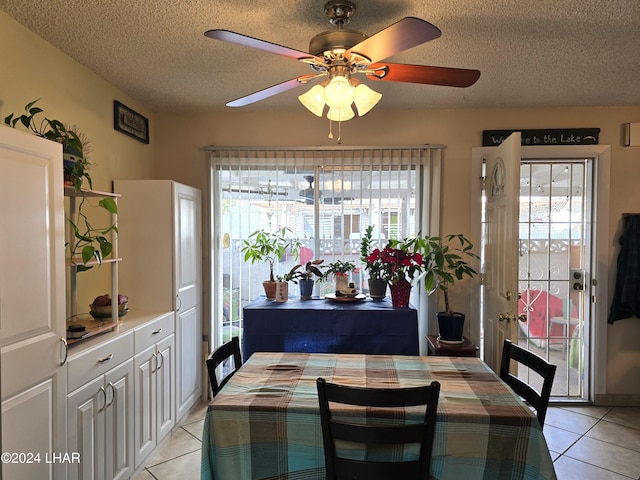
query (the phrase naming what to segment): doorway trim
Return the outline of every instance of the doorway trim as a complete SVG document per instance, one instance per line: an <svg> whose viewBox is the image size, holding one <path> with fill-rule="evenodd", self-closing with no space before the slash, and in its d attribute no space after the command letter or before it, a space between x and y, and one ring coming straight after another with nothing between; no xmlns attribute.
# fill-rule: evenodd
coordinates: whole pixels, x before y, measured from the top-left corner
<svg viewBox="0 0 640 480"><path fill-rule="evenodd" d="M594 158L594 205L594 224L595 246L591 269L596 284L591 286L591 294L592 318L590 335L593 340L589 369L593 377L589 379L588 399L593 402L606 393L607 326L606 319L608 314L609 298L609 200L611 147L607 145L584 145L580 146L558 146L522 147L521 159L573 159L581 157ZM481 242L482 176L482 160L491 147L477 147L472 149L472 159L471 170L472 180L471 203L471 241L479 246ZM480 287L478 284L471 293L470 311L475 312L475 318L480 318ZM480 325L477 321L471 336L479 337Z"/></svg>

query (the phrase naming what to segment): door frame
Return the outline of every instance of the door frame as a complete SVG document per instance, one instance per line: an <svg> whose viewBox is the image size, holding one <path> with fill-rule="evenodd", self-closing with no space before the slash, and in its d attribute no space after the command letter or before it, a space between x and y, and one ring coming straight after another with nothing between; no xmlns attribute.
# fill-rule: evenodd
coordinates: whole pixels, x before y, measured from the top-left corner
<svg viewBox="0 0 640 480"><path fill-rule="evenodd" d="M591 269L593 273L591 289L591 318L596 320L591 322L589 334L592 341L589 369L592 378L588 379L587 394L588 398L592 403L598 396L606 394L607 322L609 303L609 248L609 209L610 166L611 148L609 144L570 146L522 146L522 159L548 159L561 160L565 158L594 158L594 246ZM471 176L472 180L471 195L471 239L474 244L481 245L481 219L483 178L482 177L482 156L495 147L477 147L472 149ZM475 318L481 319L480 295L480 285L472 286L470 311L475 313ZM480 320L473 328L477 328L479 337Z"/></svg>

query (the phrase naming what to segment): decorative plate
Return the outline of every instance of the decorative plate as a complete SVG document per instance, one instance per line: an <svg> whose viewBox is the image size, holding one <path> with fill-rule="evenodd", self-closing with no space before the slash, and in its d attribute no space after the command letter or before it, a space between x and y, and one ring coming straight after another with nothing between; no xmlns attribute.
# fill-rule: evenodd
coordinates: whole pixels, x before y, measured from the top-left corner
<svg viewBox="0 0 640 480"><path fill-rule="evenodd" d="M333 293L332 293L330 294L325 295L325 299L337 302L358 302L364 300L367 296L361 293L354 296L337 296Z"/></svg>

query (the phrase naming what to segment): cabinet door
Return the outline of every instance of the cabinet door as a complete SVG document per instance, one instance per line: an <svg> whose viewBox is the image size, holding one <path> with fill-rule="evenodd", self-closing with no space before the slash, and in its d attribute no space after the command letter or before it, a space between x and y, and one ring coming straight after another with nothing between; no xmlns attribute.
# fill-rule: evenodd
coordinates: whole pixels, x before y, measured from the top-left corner
<svg viewBox="0 0 640 480"><path fill-rule="evenodd" d="M180 184L174 184L174 199L175 257L176 321L177 357L178 371L176 393L177 419L181 419L200 398L202 387L202 350L201 279L202 250L201 243L201 195L199 190Z"/></svg>
<svg viewBox="0 0 640 480"><path fill-rule="evenodd" d="M74 480L104 479L104 440L105 436L104 417L104 411L107 401L103 375L76 390L67 397L68 423L68 443L66 452L79 454L81 461L68 464L68 480Z"/></svg>
<svg viewBox="0 0 640 480"><path fill-rule="evenodd" d="M155 399L157 390L155 373L157 360L155 344L134 357L134 374L136 383L134 390L134 422L134 446L135 468L139 467L143 461L156 446L156 403Z"/></svg>
<svg viewBox="0 0 640 480"><path fill-rule="evenodd" d="M157 351L158 365L155 373L156 377L157 393L156 415L157 423L157 441L159 442L169 433L175 424L175 370L174 335L171 335L166 338L157 344Z"/></svg>
<svg viewBox="0 0 640 480"><path fill-rule="evenodd" d="M112 370L104 376L108 402L105 411L105 458L106 476L107 480L116 479L128 479L133 472L133 414L134 398L133 394L134 374L133 359L130 359Z"/></svg>
<svg viewBox="0 0 640 480"><path fill-rule="evenodd" d="M61 145L6 126L0 126L0 270L0 361L2 428L1 445L4 452L31 452L40 454L43 459L46 454L66 451L66 369L61 365L66 355L61 340L65 335L64 206ZM4 478L19 479L65 478L67 466L61 463L51 464L43 462L30 464L0 464Z"/></svg>

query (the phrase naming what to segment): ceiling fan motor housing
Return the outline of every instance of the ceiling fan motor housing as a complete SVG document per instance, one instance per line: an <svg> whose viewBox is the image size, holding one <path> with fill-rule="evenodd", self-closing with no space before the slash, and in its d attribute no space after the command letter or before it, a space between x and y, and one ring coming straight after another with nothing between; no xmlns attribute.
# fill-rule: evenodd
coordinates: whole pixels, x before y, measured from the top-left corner
<svg viewBox="0 0 640 480"><path fill-rule="evenodd" d="M321 57L325 57L325 52L332 52L335 50L347 50L368 38L368 36L360 32L342 29L324 31L314 36L311 40L309 46L309 53Z"/></svg>

